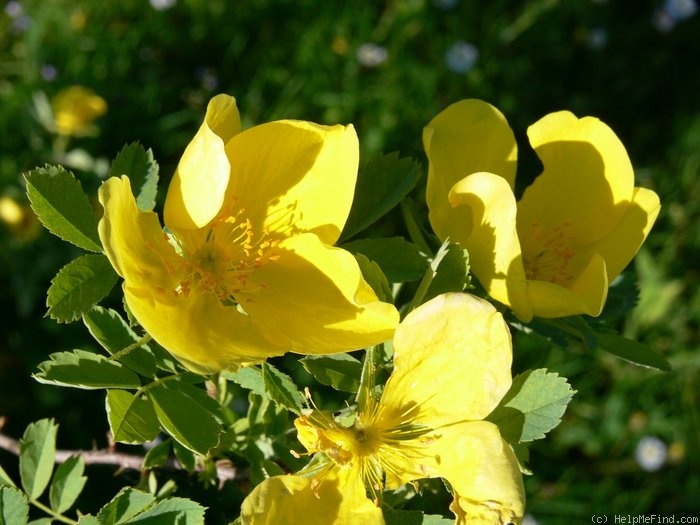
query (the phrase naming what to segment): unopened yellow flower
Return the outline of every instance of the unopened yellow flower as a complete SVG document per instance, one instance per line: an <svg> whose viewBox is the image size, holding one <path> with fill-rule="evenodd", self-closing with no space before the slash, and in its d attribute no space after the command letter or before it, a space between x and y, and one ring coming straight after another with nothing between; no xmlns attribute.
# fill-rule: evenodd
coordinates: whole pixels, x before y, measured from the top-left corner
<svg viewBox="0 0 700 525"><path fill-rule="evenodd" d="M484 102L471 99L455 103L436 116L424 130L423 141L429 161L427 200L431 225L441 239L449 238L469 250L471 270L492 298L509 306L520 319L527 322L536 316L552 318L578 314L599 315L605 303L609 283L627 266L647 236L659 212L659 198L652 190L634 187L634 173L624 146L608 126L594 117L578 118L566 110L549 114L528 128L529 140L545 168L517 203L513 192L516 168L517 148L513 134L504 117L496 108Z"/></svg>
<svg viewBox="0 0 700 525"><path fill-rule="evenodd" d="M30 241L37 237L41 229L41 224L29 205L24 203L20 203L16 200L8 195L0 196L0 220L19 241Z"/></svg>
<svg viewBox="0 0 700 525"><path fill-rule="evenodd" d="M88 88L81 86L72 86L58 92L52 99L52 107L54 115L56 130L60 135L79 135L84 134L95 119L105 114L107 110L107 104L104 99Z"/></svg>
<svg viewBox="0 0 700 525"><path fill-rule="evenodd" d="M304 523L321 523L319 516L326 516L325 524L384 523L381 514L369 514L367 502L379 499L381 492L422 478L441 477L448 481L454 493L452 508L457 523L494 524L518 523L524 513L524 491L517 461L510 447L501 437L497 427L484 419L498 404L510 387L512 350L509 331L501 315L485 300L466 294L446 294L435 298L410 313L396 330L394 341L394 369L379 400L368 397L352 424L342 423L331 415L315 409L295 420L299 439L309 453L323 453L328 461L327 467L314 477L284 476L270 478L254 489L242 506L242 524L263 525L278 523L296 523L294 516L304 516ZM349 514L338 509L356 509L366 515L364 520L352 520ZM315 505L306 503L314 492L319 493ZM323 497L338 490L341 497Z"/></svg>
<svg viewBox="0 0 700 525"><path fill-rule="evenodd" d="M136 318L153 338L192 369L205 372L230 369L290 351L309 354L340 352L361 348L390 338L399 320L395 306L380 302L362 275L352 254L332 246L339 236L351 206L358 167L359 145L353 126L323 126L301 121L276 121L242 131L234 97L219 94L210 101L203 124L186 149L169 187L163 215L168 235L162 230L157 214L138 210L127 177L111 178L103 184L98 193L105 212L98 229L106 253L118 273L124 278L125 300Z"/></svg>

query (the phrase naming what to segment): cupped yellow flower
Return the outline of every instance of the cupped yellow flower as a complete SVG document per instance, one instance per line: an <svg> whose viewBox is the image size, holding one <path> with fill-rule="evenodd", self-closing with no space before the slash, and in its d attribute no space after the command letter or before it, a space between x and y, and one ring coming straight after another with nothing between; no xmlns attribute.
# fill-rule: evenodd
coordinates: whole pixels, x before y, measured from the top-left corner
<svg viewBox="0 0 700 525"><path fill-rule="evenodd" d="M502 438L497 427L484 419L498 404L510 387L512 350L509 330L502 317L488 301L466 294L446 294L435 298L410 313L398 327L394 340L394 369L379 400L369 396L351 424L337 420L330 414L315 409L295 420L299 439L309 453L321 453L328 459L328 466L311 480L296 476L271 477L254 490L242 507L243 524L269 524L282 522L266 517L266 509L274 508L282 516L307 516L307 497L278 497L281 486L299 485L307 493L318 492L314 511L326 512L329 517L325 523L337 525L363 522L340 518L337 498L324 498L322 491L340 490L344 508L365 509L368 501L378 501L382 491L424 478L439 477L446 479L453 489L454 500L450 508L456 516L456 523L495 524L518 523L524 514L524 489L517 461L510 447ZM365 523L384 523L379 514ZM371 497L357 487L358 481L362 483Z"/></svg>
<svg viewBox="0 0 700 525"><path fill-rule="evenodd" d="M363 278L353 255L334 246L350 210L357 173L359 145L353 126L323 126L301 121L276 121L241 131L239 115L234 98L220 94L211 100L202 126L187 147L170 184L164 208L165 233L156 214L138 210L127 177L108 179L98 193L105 212L98 229L105 252L123 280L125 300L136 318L152 337L190 368L204 373L234 368L289 351L308 354L342 352L376 344L391 337L400 317L394 306L380 301Z"/></svg>
<svg viewBox="0 0 700 525"><path fill-rule="evenodd" d="M496 108L482 101L471 99L453 104L435 117L424 130L423 143L429 162L427 201L431 226L440 239L450 238L470 251L470 268L492 298L509 306L520 319L527 322L534 316L549 318L580 314L599 315L605 303L609 284L630 262L647 236L660 210L659 197L649 189L634 187L634 173L624 146L608 126L594 117L578 118L566 110L549 114L528 128L528 138L543 165L543 171L516 202L513 190L515 179L517 148L513 134L504 117Z"/></svg>
<svg viewBox="0 0 700 525"><path fill-rule="evenodd" d="M52 99L52 106L56 130L60 135L81 135L88 131L93 121L107 112L107 104L104 99L88 88L75 85L59 91Z"/></svg>

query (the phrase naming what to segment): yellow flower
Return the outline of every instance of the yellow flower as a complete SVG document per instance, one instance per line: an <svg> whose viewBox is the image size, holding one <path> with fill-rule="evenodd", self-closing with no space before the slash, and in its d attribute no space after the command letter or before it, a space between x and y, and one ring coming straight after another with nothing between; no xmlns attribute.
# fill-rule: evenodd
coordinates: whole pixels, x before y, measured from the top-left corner
<svg viewBox="0 0 700 525"><path fill-rule="evenodd" d="M455 103L436 116L424 130L423 141L429 161L427 200L431 225L441 239L449 238L469 250L471 270L492 298L509 306L520 319L526 322L537 316L549 318L580 314L599 315L603 309L609 284L630 262L647 236L658 214L660 206L658 196L651 190L634 187L634 172L624 147L612 130L593 116L579 119L567 110L549 114L528 128L528 137L544 168L517 203L513 191L516 167L517 149L513 134L504 117L495 107L474 99Z"/></svg>
<svg viewBox="0 0 700 525"><path fill-rule="evenodd" d="M394 341L394 369L379 400L370 396L362 403L352 424L343 423L331 415L315 409L295 420L299 439L309 453L322 453L329 460L326 468L314 477L284 476L270 478L254 489L242 506L242 524L296 523L291 516L303 516L306 523L316 523L316 515L327 515L327 524L384 523L381 514L369 515L367 502L378 501L382 492L422 478L441 477L448 481L455 495L451 508L458 523L518 523L524 513L524 492L517 460L495 425L483 420L498 404L510 387L512 350L509 331L501 315L485 300L466 294L446 294L435 298L410 313L396 330ZM356 509L368 515L364 521L354 521L341 509ZM313 492L319 492L315 505L307 504ZM342 498L323 496L338 489ZM367 488L371 499L358 486Z"/></svg>
<svg viewBox="0 0 700 525"><path fill-rule="evenodd" d="M0 196L0 222L4 223L10 232L14 234L18 240L23 242L35 239L41 231L41 224L29 205L22 203L7 195Z"/></svg>
<svg viewBox="0 0 700 525"><path fill-rule="evenodd" d="M104 99L97 95L93 90L80 86L72 86L58 92L52 99L52 107L54 115L56 130L60 135L81 135L89 133L91 123L97 118L105 114L107 110L107 105Z"/></svg>
<svg viewBox="0 0 700 525"><path fill-rule="evenodd" d="M364 279L352 254L332 246L338 238L351 207L358 166L359 146L353 126L324 126L302 121L276 121L240 132L240 120L234 97L219 94L210 101L203 124L184 152L169 187L164 209L165 234L155 213L138 211L127 177L108 179L98 193L105 212L98 229L106 254L124 281L125 300L136 318L153 338L193 370L207 372L233 368L290 351L309 354L349 351L390 339L399 320L395 306L379 301Z"/></svg>

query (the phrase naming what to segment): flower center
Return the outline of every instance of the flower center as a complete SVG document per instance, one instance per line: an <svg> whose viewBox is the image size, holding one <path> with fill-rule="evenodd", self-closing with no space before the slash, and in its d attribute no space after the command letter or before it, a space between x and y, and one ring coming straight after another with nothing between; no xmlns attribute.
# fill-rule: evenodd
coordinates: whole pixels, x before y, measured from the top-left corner
<svg viewBox="0 0 700 525"><path fill-rule="evenodd" d="M204 230L179 234L176 240L181 248L184 277L175 291L186 296L194 290L216 295L222 302L234 304L239 302L236 298L236 294L253 292L266 287L265 283L255 277L256 271L268 262L278 260L279 256L276 249L278 241L272 239L268 231L256 232L250 220L243 218L242 210L236 214L217 221Z"/></svg>
<svg viewBox="0 0 700 525"><path fill-rule="evenodd" d="M337 466L354 469L362 480L374 500L378 500L387 482L397 486L408 470L413 470L420 467L421 458L425 455L423 448L432 439L424 435L432 430L412 422L418 410L415 406L402 412L388 409L375 400L370 400L356 415L350 426L324 412L315 409L300 418L301 425L314 430L315 443L305 443L310 452L324 452Z"/></svg>
<svg viewBox="0 0 700 525"><path fill-rule="evenodd" d="M562 225L546 228L537 223L533 223L530 227L529 236L531 246L527 253L523 254L526 275L528 279L545 281L565 287L569 285L574 277L569 265L576 252L574 247L575 237L570 234L570 223L565 221Z"/></svg>

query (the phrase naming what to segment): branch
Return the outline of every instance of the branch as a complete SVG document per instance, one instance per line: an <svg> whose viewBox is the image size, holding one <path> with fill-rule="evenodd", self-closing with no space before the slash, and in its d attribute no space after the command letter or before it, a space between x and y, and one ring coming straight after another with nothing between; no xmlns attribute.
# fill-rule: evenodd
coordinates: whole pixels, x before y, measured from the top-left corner
<svg viewBox="0 0 700 525"><path fill-rule="evenodd" d="M72 456L81 456L86 465L113 465L118 466L120 470L127 469L139 471L143 470L143 456L118 452L110 449L102 449L98 450L56 450L55 463L62 463ZM227 460L216 461L217 476L221 484L228 480L241 479L247 477L247 472L241 472ZM20 456L20 446L18 441L0 432L0 449L5 450L17 456ZM170 458L164 467L176 470L183 470L182 466L176 459ZM198 464L195 470L200 472L204 469Z"/></svg>

